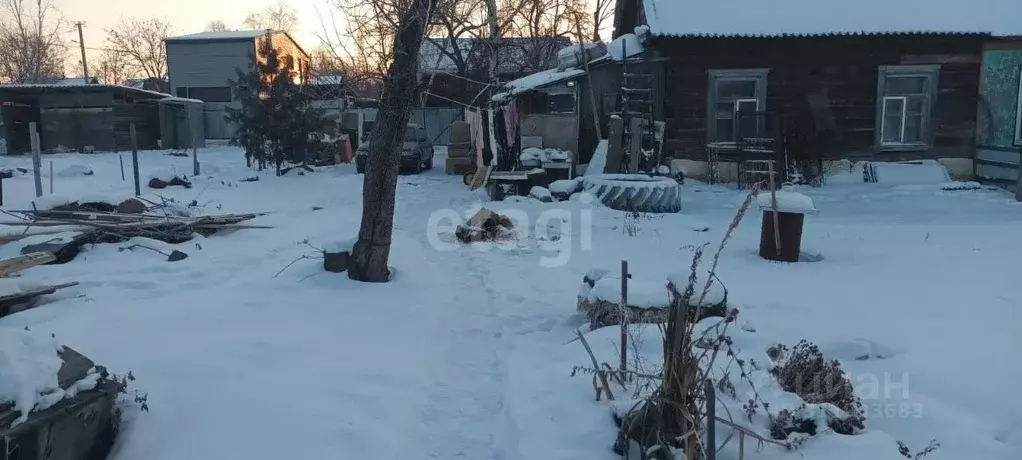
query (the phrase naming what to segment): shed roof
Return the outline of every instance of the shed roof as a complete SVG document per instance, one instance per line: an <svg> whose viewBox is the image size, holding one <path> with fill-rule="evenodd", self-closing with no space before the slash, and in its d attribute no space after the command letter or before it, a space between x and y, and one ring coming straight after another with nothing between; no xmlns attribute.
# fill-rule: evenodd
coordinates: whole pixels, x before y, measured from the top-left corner
<svg viewBox="0 0 1022 460"><path fill-rule="evenodd" d="M122 85L102 84L67 84L59 83L43 84L33 83L31 84L0 84L0 91L24 93L63 92L72 91L90 91L109 90L120 92L146 96L153 98L159 99L171 97L171 95Z"/></svg>
<svg viewBox="0 0 1022 460"><path fill-rule="evenodd" d="M653 35L682 36L760 36L872 35L934 33L987 33L999 36L1010 36L1022 33L1022 1L1016 0L737 0L641 0L647 23Z"/></svg>

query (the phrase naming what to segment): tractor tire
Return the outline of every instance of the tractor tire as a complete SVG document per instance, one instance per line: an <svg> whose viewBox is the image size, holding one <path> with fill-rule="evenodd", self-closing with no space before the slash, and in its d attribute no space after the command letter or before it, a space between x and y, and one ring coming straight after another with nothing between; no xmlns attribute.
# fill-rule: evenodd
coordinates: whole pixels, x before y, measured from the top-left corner
<svg viewBox="0 0 1022 460"><path fill-rule="evenodd" d="M672 178L660 176L650 176L642 174L604 174L585 177L583 189L595 195L606 207L616 210L652 213L674 213L681 211L681 193L679 183Z"/></svg>

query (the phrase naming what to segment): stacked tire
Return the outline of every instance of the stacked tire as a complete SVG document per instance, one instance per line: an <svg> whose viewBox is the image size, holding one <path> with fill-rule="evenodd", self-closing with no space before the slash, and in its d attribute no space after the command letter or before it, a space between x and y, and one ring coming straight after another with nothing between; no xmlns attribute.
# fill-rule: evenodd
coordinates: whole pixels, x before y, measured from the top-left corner
<svg viewBox="0 0 1022 460"><path fill-rule="evenodd" d="M603 174L594 176L586 176L584 182L584 190L593 194L606 206L612 209L623 211L653 213L673 213L681 211L681 193L679 183L671 177L652 176L641 174Z"/></svg>

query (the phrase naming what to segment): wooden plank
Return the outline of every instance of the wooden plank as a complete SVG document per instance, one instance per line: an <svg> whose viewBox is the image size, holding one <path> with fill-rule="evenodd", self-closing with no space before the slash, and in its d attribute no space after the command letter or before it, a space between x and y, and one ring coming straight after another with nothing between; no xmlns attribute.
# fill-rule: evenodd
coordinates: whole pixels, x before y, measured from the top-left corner
<svg viewBox="0 0 1022 460"><path fill-rule="evenodd" d="M46 252L36 252L12 258L0 260L0 277L7 276L31 267L48 263L56 259L53 253Z"/></svg>
<svg viewBox="0 0 1022 460"><path fill-rule="evenodd" d="M17 293L0 296L0 318L25 309L14 310L16 307L26 303L38 297L54 293L58 290L78 285L78 281L59 285L45 286L38 288ZM24 309L32 307L30 306Z"/></svg>

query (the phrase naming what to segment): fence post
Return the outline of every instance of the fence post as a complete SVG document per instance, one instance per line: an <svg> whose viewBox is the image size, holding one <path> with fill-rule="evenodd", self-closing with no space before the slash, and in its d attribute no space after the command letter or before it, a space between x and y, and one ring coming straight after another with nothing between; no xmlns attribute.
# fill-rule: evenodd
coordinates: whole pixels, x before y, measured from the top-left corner
<svg viewBox="0 0 1022 460"><path fill-rule="evenodd" d="M49 194L53 195L54 191L54 165L52 160L50 160L49 163Z"/></svg>
<svg viewBox="0 0 1022 460"><path fill-rule="evenodd" d="M628 266L627 261L621 261L621 309L620 332L621 347L620 352L621 358L619 367L623 378L627 378L627 359L628 337L628 317L627 296L628 274Z"/></svg>
<svg viewBox="0 0 1022 460"><path fill-rule="evenodd" d="M36 122L29 122L30 132L30 141L31 143L34 180L36 196L37 198L42 196L43 192L41 176L41 151L40 140L38 135Z"/></svg>
<svg viewBox="0 0 1022 460"><path fill-rule="evenodd" d="M189 107L187 111L188 130L190 135L191 145L193 152L193 176L198 176L200 173L200 164L197 155L197 145L196 132L193 120L192 119L192 111Z"/></svg>
<svg viewBox="0 0 1022 460"><path fill-rule="evenodd" d="M123 160L123 155L119 153L119 158L121 177L122 175L122 181L126 181L125 174Z"/></svg>
<svg viewBox="0 0 1022 460"><path fill-rule="evenodd" d="M140 196L140 184L139 175L138 154L137 143L136 126L133 122L130 126L130 137L132 153L133 173L135 192L135 196Z"/></svg>
<svg viewBox="0 0 1022 460"><path fill-rule="evenodd" d="M708 378L705 381L705 393L706 397L705 401L707 414L706 418L707 422L706 430L707 436L706 460L715 460L715 456L717 448L715 437L715 427L716 423L715 408L716 399L715 396L715 390L712 379Z"/></svg>

